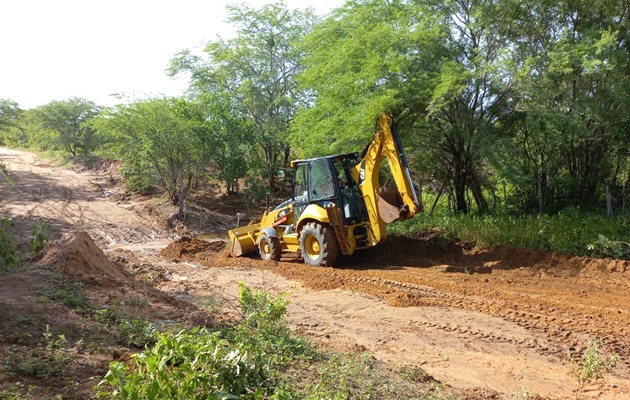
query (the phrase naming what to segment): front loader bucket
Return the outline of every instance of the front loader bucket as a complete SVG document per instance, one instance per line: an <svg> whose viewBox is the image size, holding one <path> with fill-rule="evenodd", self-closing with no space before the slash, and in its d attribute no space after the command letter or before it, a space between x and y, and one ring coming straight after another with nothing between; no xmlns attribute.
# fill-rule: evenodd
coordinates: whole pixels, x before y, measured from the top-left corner
<svg viewBox="0 0 630 400"><path fill-rule="evenodd" d="M231 242L230 255L233 257L239 257L243 255L257 251L257 247L256 240L260 233L260 224L253 224L234 229L228 232Z"/></svg>

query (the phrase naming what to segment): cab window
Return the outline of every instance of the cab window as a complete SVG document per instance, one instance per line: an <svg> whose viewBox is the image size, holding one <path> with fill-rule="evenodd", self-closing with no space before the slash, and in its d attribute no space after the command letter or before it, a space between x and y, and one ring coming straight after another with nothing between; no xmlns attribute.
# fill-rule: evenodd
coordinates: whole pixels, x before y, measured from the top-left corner
<svg viewBox="0 0 630 400"><path fill-rule="evenodd" d="M307 164L301 164L303 165L298 165L295 171L293 192L293 196L294 200L299 201L307 201Z"/></svg>
<svg viewBox="0 0 630 400"><path fill-rule="evenodd" d="M311 164L310 173L311 183L310 192L311 201L317 201L333 197L335 193L332 174L327 159L323 158L313 161Z"/></svg>

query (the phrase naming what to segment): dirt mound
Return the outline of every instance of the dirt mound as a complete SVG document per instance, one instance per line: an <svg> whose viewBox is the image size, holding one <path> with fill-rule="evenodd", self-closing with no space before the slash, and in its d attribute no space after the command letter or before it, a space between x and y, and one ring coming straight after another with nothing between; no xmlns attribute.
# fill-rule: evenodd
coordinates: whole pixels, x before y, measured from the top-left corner
<svg viewBox="0 0 630 400"><path fill-rule="evenodd" d="M36 261L40 264L51 265L55 266L62 274L72 276L82 281L92 281L101 282L105 277L115 281L131 281L135 282L134 278L119 264L111 261L109 259L93 241L89 234L85 232L73 232L64 235L59 241L48 246L47 248Z"/></svg>
<svg viewBox="0 0 630 400"><path fill-rule="evenodd" d="M136 306L131 310L122 311L157 319L168 319L179 318L188 311L197 308L191 304L177 299L154 288L138 280L119 263L111 261L94 242L86 232L74 232L64 235L59 241L51 243L38 259L33 260L35 264L51 266L58 272L77 281L89 284L85 288L86 295L96 303L110 306L118 304L125 305L135 299Z"/></svg>
<svg viewBox="0 0 630 400"><path fill-rule="evenodd" d="M191 258L203 260L213 257L216 257L217 253L225 251L227 242L221 239L209 241L193 237L183 237L171 243L171 244L159 252L164 257L175 259L184 258Z"/></svg>

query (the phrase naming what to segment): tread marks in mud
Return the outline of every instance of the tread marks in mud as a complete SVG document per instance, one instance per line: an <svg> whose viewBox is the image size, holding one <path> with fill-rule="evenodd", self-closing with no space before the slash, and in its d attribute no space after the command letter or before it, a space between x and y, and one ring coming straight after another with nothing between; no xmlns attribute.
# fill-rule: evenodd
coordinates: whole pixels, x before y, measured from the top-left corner
<svg viewBox="0 0 630 400"><path fill-rule="evenodd" d="M416 322L417 328L438 329L467 336L474 336L489 343L503 342L531 348L541 355L565 358L569 348L576 357L581 356L589 339L598 338L602 340L607 352L615 353L620 356L619 364L623 363L630 367L630 343L625 335L607 321L605 313L599 315L580 309L585 307L578 304L570 305L569 309L559 307L551 300L542 299L531 304L531 299L518 294L498 293L488 289L454 286L452 293L447 286L438 288L404 281L407 279L417 281L419 279L402 273L401 280L389 279L390 271L378 271L384 278L368 276L361 271L332 269L309 269L305 274L295 270L290 274L312 283L318 289L350 288L380 297L391 305L405 307L415 306L420 307L425 306L448 307L479 312L496 317L515 324L529 331L533 337L529 340L522 340L509 335L471 329L464 326L456 326L435 321Z"/></svg>

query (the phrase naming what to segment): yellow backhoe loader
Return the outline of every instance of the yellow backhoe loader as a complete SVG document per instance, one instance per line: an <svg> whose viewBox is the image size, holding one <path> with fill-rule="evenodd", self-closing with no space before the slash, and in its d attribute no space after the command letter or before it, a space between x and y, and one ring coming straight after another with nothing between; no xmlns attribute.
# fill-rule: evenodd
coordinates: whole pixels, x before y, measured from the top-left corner
<svg viewBox="0 0 630 400"><path fill-rule="evenodd" d="M299 252L306 263L313 266L333 266L339 255L352 255L355 250L375 246L386 239L386 223L410 218L424 210L412 184L407 162L398 134L396 122L391 113L384 113L379 117L377 130L362 153L352 153L292 161L293 175L293 197L272 210L265 212L259 223L238 228L228 231L231 242L231 255L237 257L258 251L264 260L279 260L283 252ZM384 156L387 158L396 187L394 196L379 195L379 173Z"/></svg>

